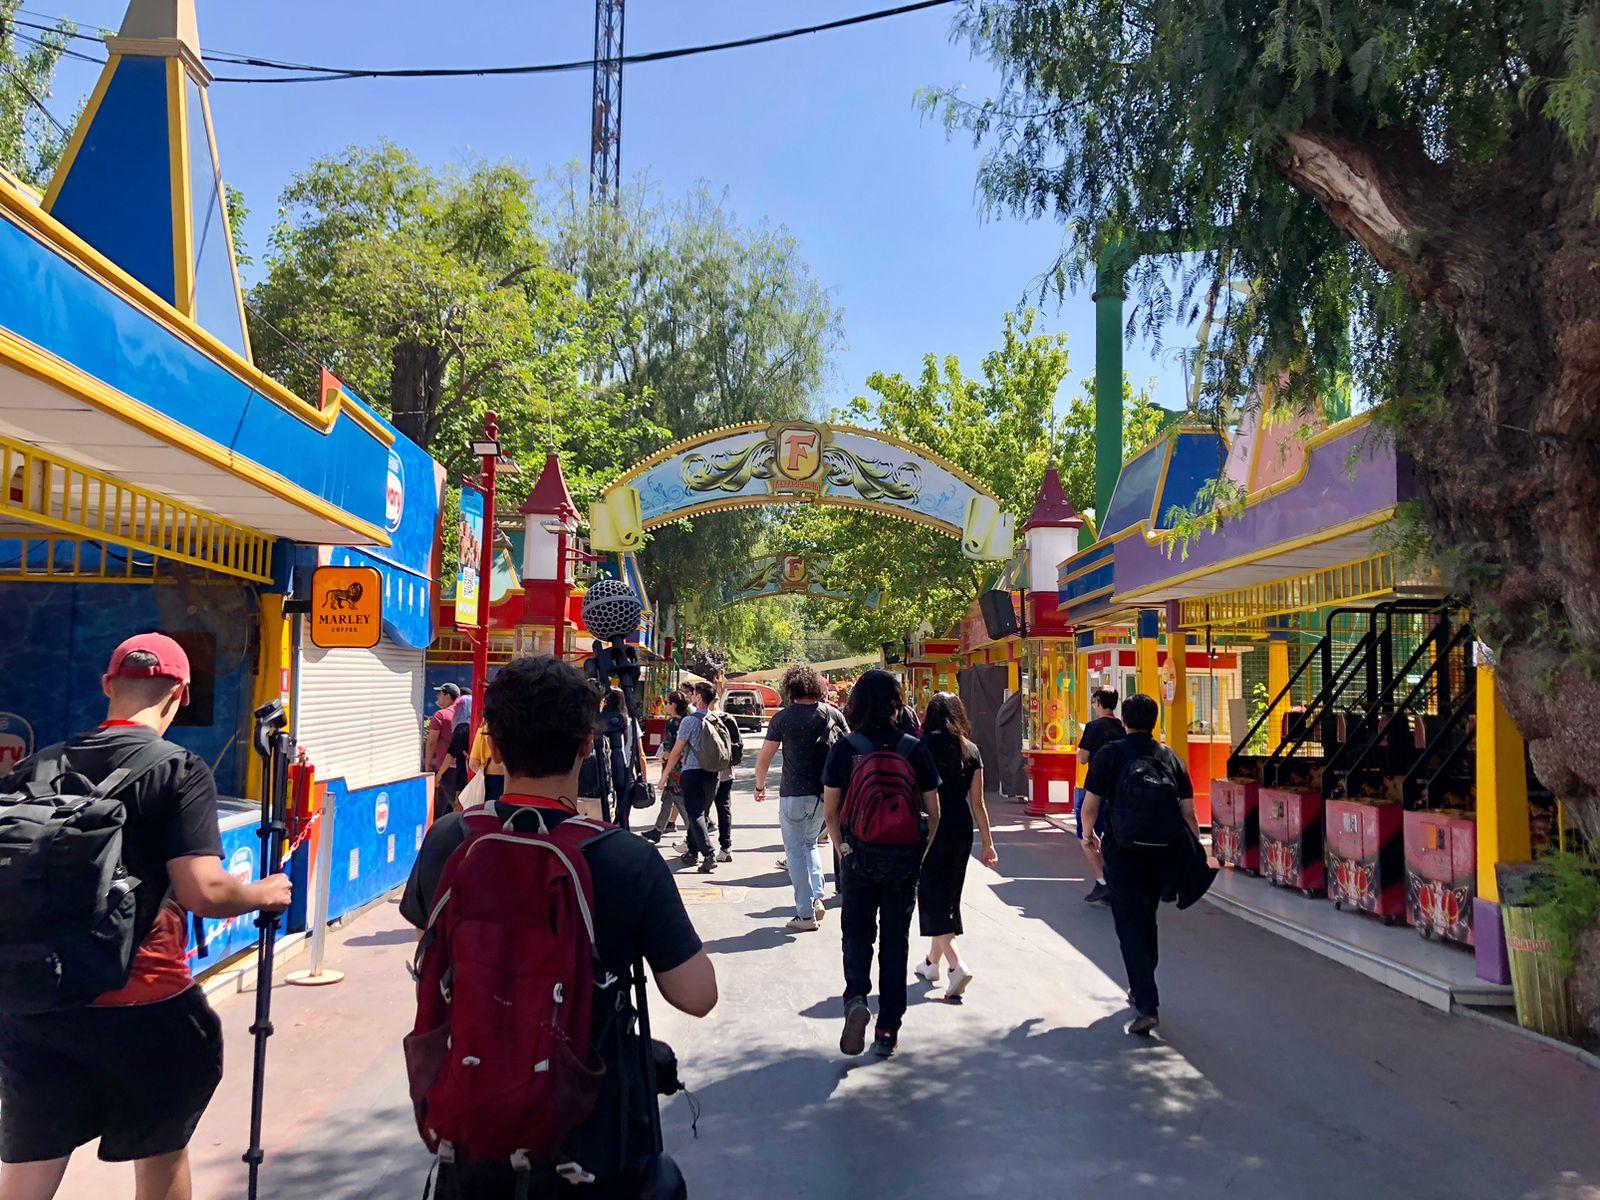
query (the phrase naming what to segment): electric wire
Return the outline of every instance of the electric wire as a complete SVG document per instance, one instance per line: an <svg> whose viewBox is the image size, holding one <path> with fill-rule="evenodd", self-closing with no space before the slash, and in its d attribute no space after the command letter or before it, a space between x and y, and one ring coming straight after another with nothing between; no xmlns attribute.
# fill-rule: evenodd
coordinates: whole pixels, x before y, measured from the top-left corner
<svg viewBox="0 0 1600 1200"><path fill-rule="evenodd" d="M767 44L860 25L952 4L957 0L916 0L910 3L805 26L698 45L630 54L608 59L589 58L557 62L496 66L393 68L352 68L290 62L258 56L212 51L205 56L211 61L291 73L277 76L251 75L213 75L214 83L266 83L271 84L325 82L362 79L404 79L541 75L591 70L598 65L639 65ZM99 37L28 23L29 27L80 40L101 41ZM69 57L103 64L106 60L67 48L61 52ZM45 44L19 32L13 35L22 40Z"/></svg>

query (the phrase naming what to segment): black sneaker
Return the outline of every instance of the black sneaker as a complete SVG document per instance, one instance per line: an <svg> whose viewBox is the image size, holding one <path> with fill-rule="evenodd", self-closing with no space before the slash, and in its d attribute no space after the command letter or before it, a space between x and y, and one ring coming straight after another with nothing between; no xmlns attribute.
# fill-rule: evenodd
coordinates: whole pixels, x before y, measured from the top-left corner
<svg viewBox="0 0 1600 1200"><path fill-rule="evenodd" d="M844 1028L839 1042L841 1052L850 1056L858 1056L864 1051L866 1044L866 1030L871 1018L871 1011L863 998L853 998L846 1003Z"/></svg>
<svg viewBox="0 0 1600 1200"><path fill-rule="evenodd" d="M698 860L698 855L691 851L687 851L679 856L679 861L684 865L694 865Z"/></svg>
<svg viewBox="0 0 1600 1200"><path fill-rule="evenodd" d="M1125 1033L1129 1035L1150 1035L1159 1025L1159 1018L1154 1014L1147 1014L1141 1013L1125 1026Z"/></svg>
<svg viewBox="0 0 1600 1200"><path fill-rule="evenodd" d="M659 844L663 836L661 832L653 828L644 832L640 835L643 839L653 844Z"/></svg>
<svg viewBox="0 0 1600 1200"><path fill-rule="evenodd" d="M896 1053L898 1037L897 1031L889 1031L881 1029L877 1031L873 1045L873 1052L880 1059L886 1059L891 1057Z"/></svg>
<svg viewBox="0 0 1600 1200"><path fill-rule="evenodd" d="M699 873L712 873L716 868L716 861L712 856L707 856L701 862L698 869Z"/></svg>
<svg viewBox="0 0 1600 1200"><path fill-rule="evenodd" d="M1084 897L1085 903L1096 904L1109 904L1109 890L1104 882L1096 882L1089 893Z"/></svg>

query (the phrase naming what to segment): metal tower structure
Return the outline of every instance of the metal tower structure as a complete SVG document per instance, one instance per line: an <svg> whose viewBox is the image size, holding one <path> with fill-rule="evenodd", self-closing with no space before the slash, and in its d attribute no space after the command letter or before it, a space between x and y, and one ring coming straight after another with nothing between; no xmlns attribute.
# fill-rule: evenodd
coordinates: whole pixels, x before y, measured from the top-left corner
<svg viewBox="0 0 1600 1200"><path fill-rule="evenodd" d="M591 142L591 200L613 200L621 184L620 165L621 141L622 63L624 40L624 0L596 0L593 81L593 118Z"/></svg>

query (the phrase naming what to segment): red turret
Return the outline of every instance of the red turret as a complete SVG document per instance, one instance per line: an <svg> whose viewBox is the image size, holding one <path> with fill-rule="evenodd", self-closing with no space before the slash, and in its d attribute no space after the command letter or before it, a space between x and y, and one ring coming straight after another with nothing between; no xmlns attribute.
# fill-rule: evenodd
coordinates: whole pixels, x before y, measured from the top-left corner
<svg viewBox="0 0 1600 1200"><path fill-rule="evenodd" d="M1038 528L1060 528L1081 529L1084 524L1083 518L1065 497L1057 467L1053 462L1047 467L1035 505L1022 527L1024 532Z"/></svg>

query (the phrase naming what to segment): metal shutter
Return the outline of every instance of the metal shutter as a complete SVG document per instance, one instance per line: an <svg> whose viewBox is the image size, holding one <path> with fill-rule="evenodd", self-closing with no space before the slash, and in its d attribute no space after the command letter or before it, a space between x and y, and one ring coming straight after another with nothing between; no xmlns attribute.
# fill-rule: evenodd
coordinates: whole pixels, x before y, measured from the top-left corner
<svg viewBox="0 0 1600 1200"><path fill-rule="evenodd" d="M420 774L423 746L424 652L401 646L385 638L373 649L336 648L326 649L307 644L301 649L298 712L298 745L306 751L320 779L344 778L350 790L394 782Z"/></svg>

